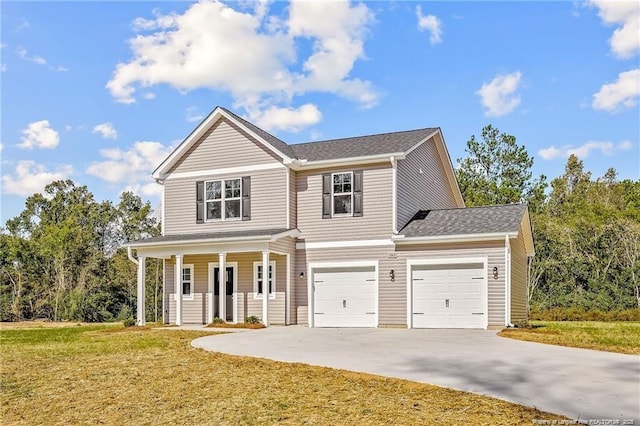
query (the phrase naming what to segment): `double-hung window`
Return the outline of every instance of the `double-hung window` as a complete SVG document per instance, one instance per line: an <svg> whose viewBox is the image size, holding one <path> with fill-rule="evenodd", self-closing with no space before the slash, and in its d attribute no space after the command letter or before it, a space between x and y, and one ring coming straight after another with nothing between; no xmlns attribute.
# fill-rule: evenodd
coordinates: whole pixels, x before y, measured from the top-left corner
<svg viewBox="0 0 640 426"><path fill-rule="evenodd" d="M353 172L344 172L342 173L332 173L332 211L333 215L352 215L353 195Z"/></svg>
<svg viewBox="0 0 640 426"><path fill-rule="evenodd" d="M183 265L181 273L181 280L182 298L193 298L194 292L194 282L193 269L193 265Z"/></svg>
<svg viewBox="0 0 640 426"><path fill-rule="evenodd" d="M262 298L264 289L264 276L263 271L262 262L254 262L254 298ZM276 282L275 278L276 270L276 265L275 261L270 261L268 271L268 285L269 297L270 299L275 298L275 292Z"/></svg>
<svg viewBox="0 0 640 426"><path fill-rule="evenodd" d="M228 220L241 218L241 179L228 179L224 180L209 181L205 182L205 193L206 215L206 220Z"/></svg>

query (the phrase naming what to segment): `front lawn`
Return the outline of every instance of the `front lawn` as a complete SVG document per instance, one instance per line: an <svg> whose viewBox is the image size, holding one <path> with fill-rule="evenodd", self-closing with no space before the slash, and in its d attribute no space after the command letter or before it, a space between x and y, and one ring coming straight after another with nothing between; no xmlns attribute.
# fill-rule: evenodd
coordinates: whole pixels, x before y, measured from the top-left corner
<svg viewBox="0 0 640 426"><path fill-rule="evenodd" d="M189 346L192 339L212 333L192 331L97 325L91 326L80 325L60 328L12 328L4 323L0 329L0 353L2 365L0 380L0 424L12 425L83 424L137 425L146 424L393 424L532 424L535 419L563 419L557 416L496 399L424 384L332 369L206 352Z"/></svg>
<svg viewBox="0 0 640 426"><path fill-rule="evenodd" d="M609 322L587 321L532 321L529 328L506 329L500 332L500 336L523 340L556 345L623 353L628 354L640 354L640 322Z"/></svg>

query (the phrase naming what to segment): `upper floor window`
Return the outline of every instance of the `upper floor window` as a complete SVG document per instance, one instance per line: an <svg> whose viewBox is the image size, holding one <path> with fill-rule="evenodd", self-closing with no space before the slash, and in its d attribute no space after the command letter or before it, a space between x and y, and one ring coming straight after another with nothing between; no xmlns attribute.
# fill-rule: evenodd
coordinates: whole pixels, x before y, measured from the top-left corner
<svg viewBox="0 0 640 426"><path fill-rule="evenodd" d="M322 173L322 219L329 219L333 217L348 216L358 217L363 215L363 170L355 170L346 172Z"/></svg>
<svg viewBox="0 0 640 426"><path fill-rule="evenodd" d="M208 181L196 181L196 223L203 223L207 221L234 220L241 220L245 221L251 219L251 176L245 176L241 178L212 180Z"/></svg>
<svg viewBox="0 0 640 426"><path fill-rule="evenodd" d="M205 182L205 193L206 215L207 220L239 219L241 216L241 179L228 179L226 180L209 181Z"/></svg>
<svg viewBox="0 0 640 426"><path fill-rule="evenodd" d="M332 176L332 187L333 215L340 215L344 214L348 215L352 214L353 194L353 172L346 172L344 173L334 173Z"/></svg>

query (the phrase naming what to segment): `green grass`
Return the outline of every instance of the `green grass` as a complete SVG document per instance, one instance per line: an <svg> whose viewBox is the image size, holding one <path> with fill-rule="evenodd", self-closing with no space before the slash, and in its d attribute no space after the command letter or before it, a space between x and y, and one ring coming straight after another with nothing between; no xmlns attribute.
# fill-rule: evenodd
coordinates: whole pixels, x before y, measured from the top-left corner
<svg viewBox="0 0 640 426"><path fill-rule="evenodd" d="M0 353L2 364L0 379L0 425L95 424L121 425L168 424L306 424L310 425L339 424L532 424L533 419L562 419L560 417L496 399L434 386L340 370L206 352L189 346L192 339L212 333L179 330L113 326L74 326L62 328L12 329L0 328Z"/></svg>
<svg viewBox="0 0 640 426"><path fill-rule="evenodd" d="M610 322L588 321L531 321L529 328L506 329L498 334L502 336L516 339L557 345L631 354L640 354L640 322Z"/></svg>

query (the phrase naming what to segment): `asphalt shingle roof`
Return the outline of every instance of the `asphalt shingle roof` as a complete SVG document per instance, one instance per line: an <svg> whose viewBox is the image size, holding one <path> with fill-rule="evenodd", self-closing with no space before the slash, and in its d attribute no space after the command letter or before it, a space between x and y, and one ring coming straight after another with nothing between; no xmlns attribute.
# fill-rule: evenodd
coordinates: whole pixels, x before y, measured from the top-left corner
<svg viewBox="0 0 640 426"><path fill-rule="evenodd" d="M347 158L404 152L411 148L422 140L428 137L438 130L437 128L426 128L422 129L389 133L312 142L290 145L298 159L305 159L309 161L328 160L334 159Z"/></svg>
<svg viewBox="0 0 640 426"><path fill-rule="evenodd" d="M311 161L328 160L405 152L421 141L433 134L439 128L428 128L371 135L310 142L290 145L225 108L220 108L226 112L289 158Z"/></svg>
<svg viewBox="0 0 640 426"><path fill-rule="evenodd" d="M226 232L204 233L178 234L173 235L159 236L142 239L132 242L133 246L137 243L146 244L153 243L190 242L200 240L207 240L248 237L256 237L254 238L267 237L278 234L291 230L288 228L279 228L275 229L255 230L224 231Z"/></svg>
<svg viewBox="0 0 640 426"><path fill-rule="evenodd" d="M399 233L407 237L424 237L495 233L503 233L517 232L522 219L527 209L527 204L511 204L503 205L435 210L420 210Z"/></svg>

